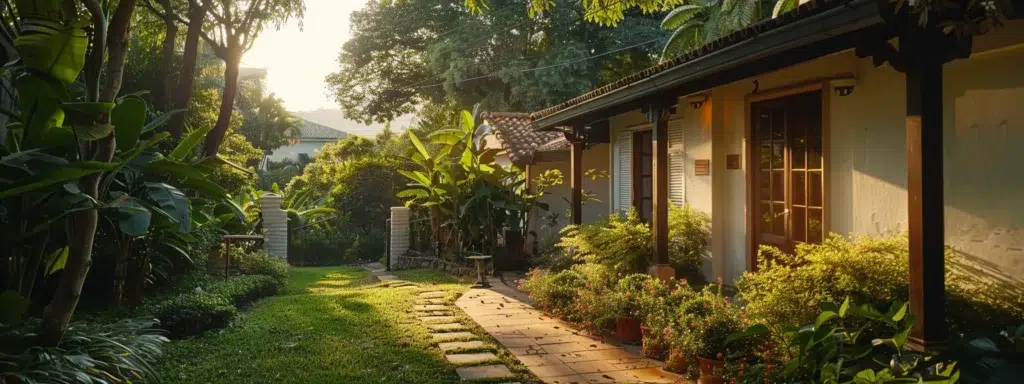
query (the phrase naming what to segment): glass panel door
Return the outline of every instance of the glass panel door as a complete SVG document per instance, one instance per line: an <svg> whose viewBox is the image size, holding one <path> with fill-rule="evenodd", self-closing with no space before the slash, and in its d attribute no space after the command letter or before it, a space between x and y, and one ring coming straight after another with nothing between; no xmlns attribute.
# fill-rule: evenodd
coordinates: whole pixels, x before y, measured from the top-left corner
<svg viewBox="0 0 1024 384"><path fill-rule="evenodd" d="M634 133L633 141L634 145L634 161L633 165L634 175L633 185L634 189L633 193L634 199L633 206L637 211L641 219L649 223L651 222L653 211L653 158L652 131L648 130Z"/></svg>

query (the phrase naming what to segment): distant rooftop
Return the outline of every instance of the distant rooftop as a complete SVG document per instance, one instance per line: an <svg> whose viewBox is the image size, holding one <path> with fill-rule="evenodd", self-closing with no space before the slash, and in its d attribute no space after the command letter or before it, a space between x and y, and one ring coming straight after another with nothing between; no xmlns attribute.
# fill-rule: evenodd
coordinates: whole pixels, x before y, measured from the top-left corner
<svg viewBox="0 0 1024 384"><path fill-rule="evenodd" d="M349 135L345 132L310 121L303 119L302 124L299 128L301 139L308 140L336 140L344 138Z"/></svg>

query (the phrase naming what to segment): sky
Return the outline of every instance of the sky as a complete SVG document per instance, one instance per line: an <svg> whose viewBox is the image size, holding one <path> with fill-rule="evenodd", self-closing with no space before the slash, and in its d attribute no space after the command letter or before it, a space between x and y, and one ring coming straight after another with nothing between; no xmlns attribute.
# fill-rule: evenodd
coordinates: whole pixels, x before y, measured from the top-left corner
<svg viewBox="0 0 1024 384"><path fill-rule="evenodd" d="M322 124L354 134L370 136L381 130L381 125L366 126L355 122L344 120L324 81L325 77L338 69L337 56L343 43L350 38L350 13L363 8L367 0L305 0L306 8L301 30L298 21L291 21L277 31L272 27L264 30L255 42L252 49L243 56L242 67L267 68L267 85L270 91L283 100L289 110L303 116L301 112L317 110L306 118ZM393 125L397 130L410 120L408 116L398 119ZM333 118L323 119L326 115L337 115Z"/></svg>

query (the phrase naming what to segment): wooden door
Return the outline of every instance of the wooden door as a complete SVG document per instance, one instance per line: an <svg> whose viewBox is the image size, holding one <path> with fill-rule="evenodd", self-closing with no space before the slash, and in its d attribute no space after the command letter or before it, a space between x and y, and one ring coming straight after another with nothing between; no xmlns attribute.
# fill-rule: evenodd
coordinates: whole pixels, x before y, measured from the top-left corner
<svg viewBox="0 0 1024 384"><path fill-rule="evenodd" d="M822 94L820 90L752 103L750 109L751 113L754 166L754 240L760 245L771 245L792 253L795 244L802 242L819 243L824 237L824 165L822 147Z"/></svg>
<svg viewBox="0 0 1024 384"><path fill-rule="evenodd" d="M653 160L652 131L648 130L633 133L633 138L633 195L633 206L637 211L641 219L650 224L653 212Z"/></svg>

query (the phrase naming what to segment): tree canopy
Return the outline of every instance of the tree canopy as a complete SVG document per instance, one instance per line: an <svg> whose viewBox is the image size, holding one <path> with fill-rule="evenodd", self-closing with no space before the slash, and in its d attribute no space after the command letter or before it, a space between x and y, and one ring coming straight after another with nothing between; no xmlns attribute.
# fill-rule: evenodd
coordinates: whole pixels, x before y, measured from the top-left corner
<svg viewBox="0 0 1024 384"><path fill-rule="evenodd" d="M408 0L399 2L370 2L363 10L352 13L352 38L343 46L338 58L341 69L326 79L347 118L367 123L389 121L400 115L412 112L420 105L452 99L459 107L467 109L478 103L486 110L533 110L558 102L653 64L669 34L660 28L660 18L634 10L625 10L619 28L579 22L588 16L577 8L568 6L554 7L543 13L531 14L523 11L532 0L490 0L488 12L474 12L461 0Z"/></svg>

